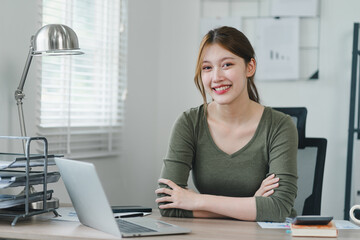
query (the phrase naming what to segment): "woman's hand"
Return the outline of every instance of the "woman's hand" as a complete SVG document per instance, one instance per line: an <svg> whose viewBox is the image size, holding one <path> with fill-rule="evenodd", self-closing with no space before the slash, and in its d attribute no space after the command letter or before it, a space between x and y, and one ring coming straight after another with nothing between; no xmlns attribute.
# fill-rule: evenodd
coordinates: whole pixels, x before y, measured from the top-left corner
<svg viewBox="0 0 360 240"><path fill-rule="evenodd" d="M160 188L155 191L156 194L165 194L169 196L161 197L156 199L156 202L159 203L167 202L167 204L159 205L159 209L164 209L175 208L189 210L196 210L200 194L194 192L194 191L186 189L180 187L170 180L166 179L159 179L158 182L161 183L165 184L171 188L172 189L166 188Z"/></svg>
<svg viewBox="0 0 360 240"><path fill-rule="evenodd" d="M274 188L277 188L279 185L279 178L275 178L275 174L272 174L263 180L261 185L254 195L254 197L256 196L260 196L267 197L273 194L274 192Z"/></svg>

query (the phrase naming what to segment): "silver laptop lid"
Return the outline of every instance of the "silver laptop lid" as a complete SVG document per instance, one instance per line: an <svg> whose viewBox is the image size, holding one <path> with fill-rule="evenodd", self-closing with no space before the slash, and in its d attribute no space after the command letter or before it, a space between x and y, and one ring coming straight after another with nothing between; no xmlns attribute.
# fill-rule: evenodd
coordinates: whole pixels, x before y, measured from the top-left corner
<svg viewBox="0 0 360 240"><path fill-rule="evenodd" d="M59 158L55 158L56 165L57 165L75 210L81 223L85 225L120 237L121 233L113 216L113 214L94 165L90 163Z"/></svg>

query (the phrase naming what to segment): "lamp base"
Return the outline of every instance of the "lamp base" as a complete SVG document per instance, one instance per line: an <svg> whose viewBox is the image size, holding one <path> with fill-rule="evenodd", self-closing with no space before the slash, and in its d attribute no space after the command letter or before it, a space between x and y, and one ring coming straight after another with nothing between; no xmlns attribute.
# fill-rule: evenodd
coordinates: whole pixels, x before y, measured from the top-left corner
<svg viewBox="0 0 360 240"><path fill-rule="evenodd" d="M51 208L55 209L59 208L59 199L54 197L46 201L46 205L48 209ZM38 202L33 202L29 204L29 208L35 210L42 210L43 208L43 201L36 201Z"/></svg>

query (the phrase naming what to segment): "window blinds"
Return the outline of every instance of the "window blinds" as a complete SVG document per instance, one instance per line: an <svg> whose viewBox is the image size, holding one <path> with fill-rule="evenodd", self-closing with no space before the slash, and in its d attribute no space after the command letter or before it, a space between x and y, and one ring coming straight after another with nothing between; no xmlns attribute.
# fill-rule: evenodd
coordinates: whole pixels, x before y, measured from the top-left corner
<svg viewBox="0 0 360 240"><path fill-rule="evenodd" d="M126 51L127 47L126 38L126 1L122 0L43 0L40 6L42 25L53 23L59 23L64 24L72 28L78 36L80 48L86 54L75 56L42 57L38 72L40 79L39 105L38 134L47 138L49 143L49 153L63 154L67 157L78 158L109 156L119 154L121 144L120 140L124 114L124 102L126 94Z"/></svg>

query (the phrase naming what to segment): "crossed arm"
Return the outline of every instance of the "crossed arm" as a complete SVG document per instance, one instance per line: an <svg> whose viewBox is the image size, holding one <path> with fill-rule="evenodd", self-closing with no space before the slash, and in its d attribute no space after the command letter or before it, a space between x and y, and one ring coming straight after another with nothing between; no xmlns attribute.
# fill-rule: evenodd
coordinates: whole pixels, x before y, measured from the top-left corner
<svg viewBox="0 0 360 240"><path fill-rule="evenodd" d="M243 220L274 221L284 221L286 217L296 215L292 208L296 197L297 185L297 164L296 160L298 143L297 140L297 130L291 118L278 115L274 112L271 123L271 131L264 133L262 139L267 138L267 143L263 142L261 146L257 146L257 153L261 155L255 159L260 161L256 166L262 166L263 162L258 159L264 159L268 165L268 169L263 169L255 170L264 173L275 173L276 177L271 175L264 180L259 188L252 197L228 197L215 195L199 194L186 189L189 173L193 166L194 154L197 146L196 142L198 138L196 125L198 121L196 113L185 113L178 119L173 128L170 140L169 149L163 164L162 177L159 181L161 187L155 191L158 195L157 202L163 216L193 217L228 217ZM204 153L209 152L204 147L197 149ZM206 135L201 139L206 142ZM252 159L252 154L248 159ZM217 167L216 163L213 167Z"/></svg>
<svg viewBox="0 0 360 240"><path fill-rule="evenodd" d="M160 209L169 209L174 208L194 211L192 216L202 218L221 218L228 217L243 220L254 221L256 218L256 209L255 196L261 196L266 197L272 195L274 192L274 188L279 187L279 179L273 174L264 179L260 187L256 192L253 197L244 197L246 198L234 197L219 196L204 194L200 194L188 189L185 189L176 185L173 181L166 179L159 179L159 182L168 186L171 188L158 188L154 193L161 194L165 194L166 196L157 198L156 203L165 203L159 206Z"/></svg>

